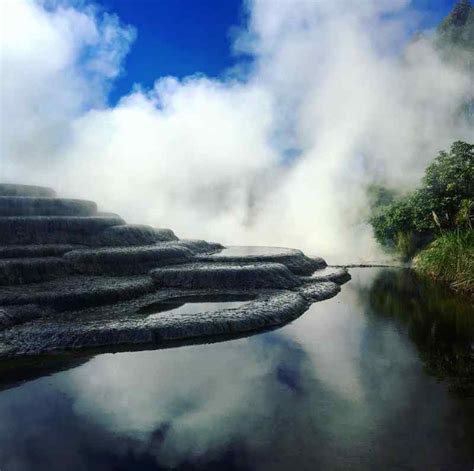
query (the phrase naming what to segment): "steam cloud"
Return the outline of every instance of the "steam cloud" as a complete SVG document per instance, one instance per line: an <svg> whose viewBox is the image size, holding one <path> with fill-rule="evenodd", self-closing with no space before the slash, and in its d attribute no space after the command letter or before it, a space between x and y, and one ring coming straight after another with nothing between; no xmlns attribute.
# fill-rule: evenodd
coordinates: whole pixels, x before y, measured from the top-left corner
<svg viewBox="0 0 474 471"><path fill-rule="evenodd" d="M442 61L427 37L404 44L422 19L407 0L325 1L278 2L267 0L254 0L247 2L248 20L234 40L237 66L220 79L192 76L182 80L171 77L158 77L152 90L144 90L139 84L115 106L107 106L107 93L121 71L123 60L133 42L135 31L112 15L100 13L94 6L75 1L6 0L2 5L1 60L1 180L51 185L65 195L96 199L104 209L118 212L129 221L173 228L181 237L200 237L221 242L295 246L330 258L361 259L378 257L370 228L363 222L367 211L365 185L375 179L405 189L416 183L429 159L456 139L472 139L474 129L456 117L460 104L473 95L472 79L465 72ZM253 58L250 72L239 67L242 52Z"/></svg>

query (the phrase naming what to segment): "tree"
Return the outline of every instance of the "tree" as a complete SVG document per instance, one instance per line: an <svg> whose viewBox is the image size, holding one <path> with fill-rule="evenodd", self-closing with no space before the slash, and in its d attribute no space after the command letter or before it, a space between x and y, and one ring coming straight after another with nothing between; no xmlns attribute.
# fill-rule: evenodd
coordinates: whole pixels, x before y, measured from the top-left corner
<svg viewBox="0 0 474 471"><path fill-rule="evenodd" d="M453 8L451 12L439 26L437 31L439 39L439 44L442 46L455 46L470 49L474 48L474 8L469 0L460 0Z"/></svg>
<svg viewBox="0 0 474 471"><path fill-rule="evenodd" d="M453 143L449 152L442 151L427 168L420 188L403 197L395 197L390 203L372 208L372 216L370 220L373 227L376 239L383 245L396 250L407 256L411 256L419 249L426 245L442 232L451 230L457 227L472 227L472 209L474 198L474 145L460 141ZM377 194L387 195L379 190Z"/></svg>
<svg viewBox="0 0 474 471"><path fill-rule="evenodd" d="M448 229L455 227L457 224L456 218L461 208L462 202L466 200L472 200L474 197L474 145L468 144L459 140L453 144L449 153L442 151L431 165L427 167L423 181L423 190L428 204L437 215L440 227Z"/></svg>

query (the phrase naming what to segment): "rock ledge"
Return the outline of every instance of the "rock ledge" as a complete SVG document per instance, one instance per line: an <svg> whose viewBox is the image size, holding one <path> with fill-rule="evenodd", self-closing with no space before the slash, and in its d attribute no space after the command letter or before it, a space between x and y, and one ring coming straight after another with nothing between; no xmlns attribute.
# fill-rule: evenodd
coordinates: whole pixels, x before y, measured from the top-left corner
<svg viewBox="0 0 474 471"><path fill-rule="evenodd" d="M100 347L113 349L125 345L159 346L170 342L240 334L278 326L297 318L313 303L337 295L341 284L351 278L346 269L328 269L323 259L306 257L299 249L252 247L224 247L220 244L198 240L179 240L172 230L141 225L128 225L119 216L98 212L94 202L58 198L53 189L24 185L0 184L0 360Z"/></svg>

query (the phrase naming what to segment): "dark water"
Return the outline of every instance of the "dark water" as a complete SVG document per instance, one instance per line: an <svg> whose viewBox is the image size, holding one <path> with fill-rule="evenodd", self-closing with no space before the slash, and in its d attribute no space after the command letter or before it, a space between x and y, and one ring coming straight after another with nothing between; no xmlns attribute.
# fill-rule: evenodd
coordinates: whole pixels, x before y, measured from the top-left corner
<svg viewBox="0 0 474 471"><path fill-rule="evenodd" d="M316 304L298 320L278 330L226 342L163 350L99 355L70 364L70 369L29 381L0 393L0 470L153 470L157 469L328 470L367 469L472 470L474 466L474 314L471 306L419 281L406 270L353 269L353 280L344 286L341 294L330 300Z"/></svg>

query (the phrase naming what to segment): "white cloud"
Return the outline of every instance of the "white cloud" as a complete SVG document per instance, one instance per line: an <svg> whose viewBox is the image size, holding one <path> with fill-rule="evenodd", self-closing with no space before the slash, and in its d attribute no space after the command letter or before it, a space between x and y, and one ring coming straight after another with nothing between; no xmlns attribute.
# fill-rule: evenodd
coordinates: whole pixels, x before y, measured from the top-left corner
<svg viewBox="0 0 474 471"><path fill-rule="evenodd" d="M156 362L157 352L144 352L120 355L120 365L107 355L98 357L75 371L61 385L65 392L73 397L75 411L79 417L90 416L107 429L148 442L153 432L162 427L167 430L162 445L150 451L160 455L160 461L175 468L185 460L222 453L222 448L250 436L270 409L279 406L271 400L277 392L291 396L291 391L279 390L277 381L267 381L267 375L271 378L278 359L268 355L265 344L259 345L242 339L226 343L218 355L206 346L186 347L158 352L160 357ZM276 351L275 356L282 352Z"/></svg>
<svg viewBox="0 0 474 471"><path fill-rule="evenodd" d="M2 117L2 168L5 179L49 184L70 195L96 199L107 209L123 214L129 221L172 227L182 236L199 237L230 243L249 243L297 246L332 258L341 253L345 260L378 256L369 227L362 222L366 207L364 184L376 177L394 185L413 185L430 159L457 138L472 139L473 129L453 118L460 103L473 93L472 78L441 61L427 39L409 45L402 58L396 52L420 17L406 0L393 1L281 2L257 0L248 3L249 21L234 46L253 54L253 71L242 80L158 77L153 91L139 88L112 107L103 106L110 80L120 73L122 60L133 38L133 30L120 24L116 17L99 15L93 8L64 2L47 10L30 1L8 1L3 6L9 26L2 33L2 69L7 71L1 85ZM289 150L300 155L291 164L283 162Z"/></svg>
<svg viewBox="0 0 474 471"><path fill-rule="evenodd" d="M51 166L56 160L65 158L72 144L73 136L70 128L73 120L80 117L84 111L92 106L102 106L110 81L120 73L122 61L134 36L134 30L120 26L116 17L109 15L99 17L92 7L81 10L61 4L52 10L43 8L42 4L26 0L5 0L1 6L0 49L1 53L0 114L0 141L1 157L0 168L3 178L32 182L43 179L53 185L59 180Z"/></svg>

